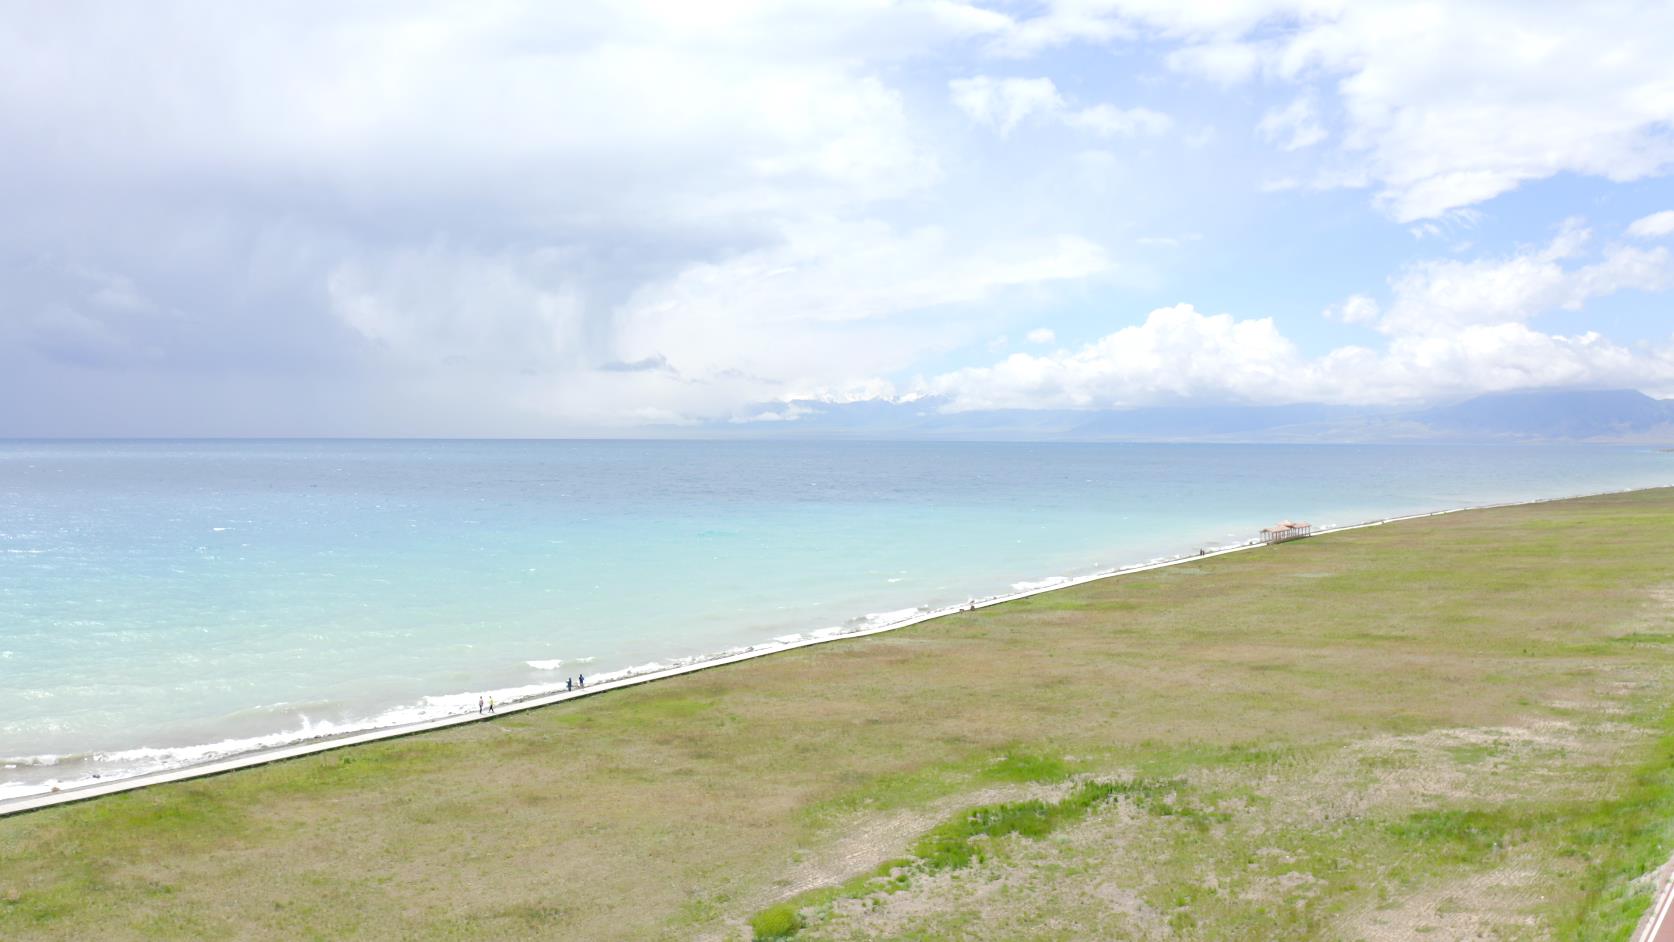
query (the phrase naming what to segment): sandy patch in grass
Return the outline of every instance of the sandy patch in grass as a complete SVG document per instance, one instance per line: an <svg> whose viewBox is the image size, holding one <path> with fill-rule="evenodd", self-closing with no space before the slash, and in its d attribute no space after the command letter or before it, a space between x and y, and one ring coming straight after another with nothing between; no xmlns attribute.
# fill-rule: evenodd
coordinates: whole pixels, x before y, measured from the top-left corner
<svg viewBox="0 0 1674 942"><path fill-rule="evenodd" d="M1526 799L1586 799L1595 785L1568 781L1576 766L1609 762L1651 734L1603 717L1592 721L1537 718L1520 725L1445 728L1407 735L1380 735L1341 744L1276 754L1270 760L1203 765L1180 776L1180 788L1146 807L1126 798L1101 807L1086 820L1036 841L1012 837L996 841L988 860L961 871L913 875L907 887L812 909L806 941L890 938L910 931L932 939L1108 938L1137 940L1238 937L1322 937L1387 942L1409 939L1544 939L1541 889L1566 878L1513 843L1502 848L1499 837L1454 836L1447 815ZM940 821L927 815L895 815L821 863L850 875L911 845L914 833ZM1427 845L1398 830L1425 827L1431 819L1443 822ZM1013 800L991 789L992 800Z"/></svg>
<svg viewBox="0 0 1674 942"><path fill-rule="evenodd" d="M1549 939L1551 935L1530 910L1529 888L1540 885L1540 870L1520 862L1447 882L1404 897L1387 907L1353 912L1342 921L1340 938L1373 942L1433 942L1437 940L1490 940L1497 941Z"/></svg>
<svg viewBox="0 0 1674 942"><path fill-rule="evenodd" d="M884 861L903 856L915 840L929 829L966 808L999 803L1033 800L1058 801L1070 790L1071 783L1046 785L1037 783L994 787L950 797L918 808L880 815L854 815L837 827L840 836L835 842L796 864L776 896L767 903L788 899L808 890L839 883Z"/></svg>

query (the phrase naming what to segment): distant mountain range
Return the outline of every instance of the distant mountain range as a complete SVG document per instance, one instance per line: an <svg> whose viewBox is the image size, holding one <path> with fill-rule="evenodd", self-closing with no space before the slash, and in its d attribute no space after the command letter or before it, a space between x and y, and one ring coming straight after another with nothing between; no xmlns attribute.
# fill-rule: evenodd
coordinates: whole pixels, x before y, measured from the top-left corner
<svg viewBox="0 0 1674 942"><path fill-rule="evenodd" d="M785 421L714 424L686 430L708 436L969 440L1051 440L1166 442L1621 442L1674 444L1674 400L1659 400L1634 390L1541 390L1487 394L1453 404L1416 411L1312 404L1273 406L1176 406L1121 410L1000 410L944 412L945 402L933 398L900 403L877 400L848 403L801 401L790 404L798 418Z"/></svg>

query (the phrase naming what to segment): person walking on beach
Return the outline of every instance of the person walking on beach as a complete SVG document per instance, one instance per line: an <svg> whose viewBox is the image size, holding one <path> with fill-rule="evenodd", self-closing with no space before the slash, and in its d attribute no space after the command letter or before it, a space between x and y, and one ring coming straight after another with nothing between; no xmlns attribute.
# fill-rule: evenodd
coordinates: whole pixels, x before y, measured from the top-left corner
<svg viewBox="0 0 1674 942"><path fill-rule="evenodd" d="M479 715L483 714L484 710L484 698L479 694L478 711Z"/></svg>
<svg viewBox="0 0 1674 942"><path fill-rule="evenodd" d="M574 678L566 678L566 692L573 691L574 687Z"/></svg>
<svg viewBox="0 0 1674 942"><path fill-rule="evenodd" d="M495 711L495 702L493 697L491 694L487 699L487 705L488 713L492 715Z"/></svg>
<svg viewBox="0 0 1674 942"><path fill-rule="evenodd" d="M578 675L578 686L584 688L585 686L585 675Z"/></svg>

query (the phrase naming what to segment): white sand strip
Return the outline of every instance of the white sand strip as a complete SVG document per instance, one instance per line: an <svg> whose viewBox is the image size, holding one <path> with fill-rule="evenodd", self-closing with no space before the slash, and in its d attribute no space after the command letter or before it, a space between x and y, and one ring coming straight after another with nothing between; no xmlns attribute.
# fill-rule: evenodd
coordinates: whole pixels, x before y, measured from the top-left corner
<svg viewBox="0 0 1674 942"><path fill-rule="evenodd" d="M174 769L64 787L50 792L0 800L0 817L173 782L214 775L361 744L471 723L490 721L496 717L809 646L890 632L976 608L984 608L1104 579L1144 572L1267 546L1258 540L1090 574L1012 593L981 598L964 605L943 607L895 622L839 633L817 632L813 636L777 645L756 645L750 650L603 682L578 690L557 692L498 704L496 715L479 715L476 711L423 721L377 728L360 733L309 740ZM1315 536L1467 511L1531 505L1592 496L1625 493L1643 489L1625 489L1587 494L1465 507L1380 519L1357 524L1316 529Z"/></svg>

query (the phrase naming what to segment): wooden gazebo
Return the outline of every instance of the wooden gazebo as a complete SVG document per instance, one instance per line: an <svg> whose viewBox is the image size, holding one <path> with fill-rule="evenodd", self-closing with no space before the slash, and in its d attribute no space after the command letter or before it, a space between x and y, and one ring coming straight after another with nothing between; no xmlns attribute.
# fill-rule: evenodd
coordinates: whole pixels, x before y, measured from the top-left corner
<svg viewBox="0 0 1674 942"><path fill-rule="evenodd" d="M1264 528L1261 532L1261 542L1268 544L1273 544L1306 537L1312 534L1312 525L1305 522L1295 522L1287 520L1272 527Z"/></svg>

